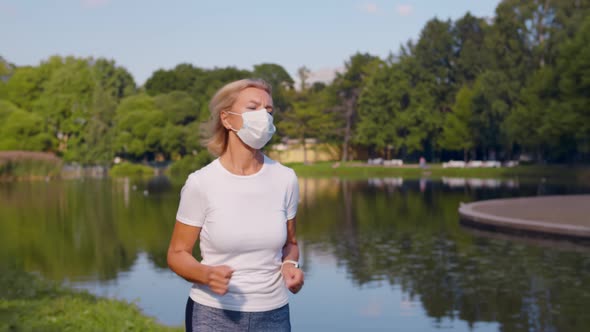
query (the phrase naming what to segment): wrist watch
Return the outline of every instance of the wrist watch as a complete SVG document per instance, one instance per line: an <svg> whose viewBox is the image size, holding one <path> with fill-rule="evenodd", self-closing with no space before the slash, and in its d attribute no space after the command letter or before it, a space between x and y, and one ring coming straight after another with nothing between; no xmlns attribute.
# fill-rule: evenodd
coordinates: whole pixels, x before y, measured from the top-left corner
<svg viewBox="0 0 590 332"><path fill-rule="evenodd" d="M295 268L299 268L299 263L297 261L291 260L286 260L282 262L281 266L282 266L286 263L294 264Z"/></svg>

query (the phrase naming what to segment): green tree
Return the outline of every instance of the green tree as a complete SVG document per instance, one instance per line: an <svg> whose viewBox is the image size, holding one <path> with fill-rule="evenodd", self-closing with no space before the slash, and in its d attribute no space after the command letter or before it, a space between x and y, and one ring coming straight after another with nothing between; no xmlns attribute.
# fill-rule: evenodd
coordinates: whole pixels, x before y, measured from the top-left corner
<svg viewBox="0 0 590 332"><path fill-rule="evenodd" d="M161 143L164 154L168 156L172 159L177 159L184 155L193 151L199 150L199 123L198 119L202 116L199 113L200 109L197 103L188 93L181 91L175 91L170 93L156 96L154 100L156 107L165 114L167 123L161 133Z"/></svg>
<svg viewBox="0 0 590 332"><path fill-rule="evenodd" d="M166 114L157 108L153 98L147 95L140 94L123 99L117 108L115 118L115 136L113 142L114 151L118 154L136 160L152 160L157 152L162 152L161 141L162 129L166 124Z"/></svg>
<svg viewBox="0 0 590 332"><path fill-rule="evenodd" d="M117 105L116 100L112 94L104 90L100 85L96 85L89 111L88 120L85 124L79 148L78 161L84 164L108 164L114 156L112 142L114 133L113 126L113 122Z"/></svg>
<svg viewBox="0 0 590 332"><path fill-rule="evenodd" d="M171 70L160 69L154 72L150 78L145 82L145 87L148 94L154 96L158 94L167 93L174 91L183 91L190 92L198 81L203 80L206 76L205 70L186 63L181 63Z"/></svg>
<svg viewBox="0 0 590 332"><path fill-rule="evenodd" d="M51 149L53 144L52 137L42 131L43 125L43 120L39 115L20 109L13 104L4 100L0 100L0 150L19 150L46 151Z"/></svg>
<svg viewBox="0 0 590 332"><path fill-rule="evenodd" d="M285 69L281 66L277 64L271 63L262 63L254 66L253 75L266 81L272 86L273 90L277 90L280 88L288 90L292 90L294 87L294 81Z"/></svg>
<svg viewBox="0 0 590 332"><path fill-rule="evenodd" d="M165 113L168 121L175 125L186 125L200 118L200 109L198 104L187 92L181 91L175 91L165 94L161 94L155 97L154 100L156 107Z"/></svg>
<svg viewBox="0 0 590 332"><path fill-rule="evenodd" d="M7 117L12 113L16 111L21 110L18 107L11 102L7 100L4 100L0 99L0 123L4 123Z"/></svg>
<svg viewBox="0 0 590 332"><path fill-rule="evenodd" d="M18 67L14 72L10 79L6 83L5 91L6 98L23 109L31 110L33 102L40 96L43 87L44 79L41 75L39 68L29 67Z"/></svg>
<svg viewBox="0 0 590 332"><path fill-rule="evenodd" d="M468 13L456 22L430 19L421 32L420 37L416 43L410 42L400 50L400 54L397 58L391 57L390 62L399 63L399 70L405 72L409 86L413 89L411 103L407 103L410 111L402 113L402 118L410 125L414 123L415 128L406 128L400 131L400 137L404 137L402 146L409 152L420 152L431 159L436 159L438 149L441 145L438 141L443 130L444 118L445 114L451 113L459 87L466 83L470 84L488 65L486 45L485 46L486 25L485 21L474 17ZM412 118L418 113L429 116L422 120ZM408 89L404 86L402 90Z"/></svg>
<svg viewBox="0 0 590 332"><path fill-rule="evenodd" d="M77 160L79 156L79 147L82 139L81 135L87 121L95 85L92 69L89 65L89 60L70 57L64 59L62 64L59 68L54 70L52 74L43 86L43 91L33 106L34 111L43 117L48 134L58 138L59 142L58 150L63 153L65 160Z"/></svg>
<svg viewBox="0 0 590 332"><path fill-rule="evenodd" d="M486 37L486 48L490 50L492 62L490 70L503 71L509 80L523 84L526 79L528 73L534 68L527 43L525 31L527 29L518 10L514 8L514 1L503 1L497 7L494 23Z"/></svg>
<svg viewBox="0 0 590 332"><path fill-rule="evenodd" d="M329 138L336 128L337 122L335 115L329 108L329 97L326 93L318 92L320 93L303 94L297 101L293 103L293 108L284 113L282 121L278 122L279 129L290 137L298 139L303 148L304 158L304 163L308 164L307 152L308 148L306 140L309 138L314 138L319 141L324 140Z"/></svg>
<svg viewBox="0 0 590 332"><path fill-rule="evenodd" d="M125 68L116 66L115 62L112 60L107 60L103 58L99 58L91 65L94 70L94 74L96 82L103 90L110 94L111 97L118 102L121 99L136 93L136 85L132 76Z"/></svg>
<svg viewBox="0 0 590 332"><path fill-rule="evenodd" d="M404 68L404 63L381 66L368 79L359 101L359 119L354 142L374 148L387 158L391 157L391 152L403 155L407 152L423 151L425 143L438 126L440 119L440 112L434 107L434 99L424 84L413 86L412 77Z"/></svg>
<svg viewBox="0 0 590 332"><path fill-rule="evenodd" d="M510 141L505 131L503 130L505 118L509 115L518 97L518 92L520 88L519 82L511 81L503 72L487 71L478 77L473 88L472 107L473 105L473 132L477 134L475 139L480 150L482 157L486 158L496 159L498 152L505 150L510 150Z"/></svg>
<svg viewBox="0 0 590 332"><path fill-rule="evenodd" d="M590 16L586 16L584 21L577 34L570 40L564 44L560 51L559 57L557 60L557 69L560 74L560 78L558 84L561 96L559 100L559 116L568 124L569 132L573 134L577 142L579 150L587 155L590 153L590 96L588 92L590 89Z"/></svg>
<svg viewBox="0 0 590 332"><path fill-rule="evenodd" d="M454 53L452 65L452 74L454 82L459 86L466 84L471 84L485 69L489 68L491 60L490 55L490 51L486 47L485 39L489 29L488 25L484 19L473 16L469 12L454 23L452 30L454 41L453 45Z"/></svg>
<svg viewBox="0 0 590 332"><path fill-rule="evenodd" d="M343 128L341 129L342 141L342 160L346 162L349 158L349 147L355 132L357 117L358 102L365 80L381 63L380 59L367 53L364 54L356 53L345 63L345 71L342 73L338 73L333 83L332 92L341 100L335 109L341 111L341 115L343 119Z"/></svg>
<svg viewBox="0 0 590 332"><path fill-rule="evenodd" d="M435 18L427 22L421 33L418 41L412 51L412 55L415 65L414 69L416 74L414 75L413 82L415 85L419 82L427 85L426 87L434 97L436 105L442 112L449 109L456 90L456 79L453 66L455 59L453 31L452 21L441 21Z"/></svg>
<svg viewBox="0 0 590 332"><path fill-rule="evenodd" d="M468 151L473 148L475 144L471 124L473 115L472 111L473 99L473 91L467 86L463 86L458 92L452 114L447 115L445 119L443 131L440 143L441 147L450 150L462 150L464 154L464 160L467 161L468 155Z"/></svg>
<svg viewBox="0 0 590 332"><path fill-rule="evenodd" d="M48 60L43 62L37 67L17 67L6 84L6 98L19 107L26 110L32 110L35 102L41 95L45 89L46 82L50 79L54 72L63 66L64 58L57 56L51 56Z"/></svg>

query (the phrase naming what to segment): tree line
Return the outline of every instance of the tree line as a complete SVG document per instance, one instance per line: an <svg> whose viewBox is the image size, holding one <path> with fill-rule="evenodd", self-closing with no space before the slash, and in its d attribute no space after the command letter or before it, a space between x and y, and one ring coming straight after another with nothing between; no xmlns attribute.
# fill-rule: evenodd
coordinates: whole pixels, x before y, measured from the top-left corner
<svg viewBox="0 0 590 332"><path fill-rule="evenodd" d="M492 19L476 17L468 13L455 21L433 18L425 24L417 40L408 42L384 59L364 52L352 55L331 83L309 83L310 70L303 66L298 70L299 86L281 65L270 63L257 64L250 71L232 67L208 69L185 63L155 71L143 86L138 87L130 73L112 60L53 56L36 66L15 66L0 57L0 150L53 151L66 160L87 164L108 164L117 156L134 161L169 161L204 153L200 143L200 124L209 117L207 106L212 94L227 82L248 77L262 78L272 84L278 134L273 139L274 144L286 137L300 139L312 138L341 146L343 161L361 155L417 160L421 155L432 161L455 159L513 159L523 154L540 161L571 162L590 160L590 0L505 0L500 3Z"/></svg>

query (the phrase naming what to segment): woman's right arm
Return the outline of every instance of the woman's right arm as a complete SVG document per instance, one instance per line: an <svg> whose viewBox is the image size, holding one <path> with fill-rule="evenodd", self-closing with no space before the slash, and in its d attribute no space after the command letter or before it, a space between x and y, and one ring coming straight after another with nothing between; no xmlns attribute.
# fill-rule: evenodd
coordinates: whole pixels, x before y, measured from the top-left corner
<svg viewBox="0 0 590 332"><path fill-rule="evenodd" d="M167 260L169 268L183 278L190 282L208 285L212 291L223 296L227 291L229 281L232 275L233 271L230 267L224 265L220 266L210 266L202 264L195 259L192 254L194 245L199 237L201 227L190 226L176 220L167 255Z"/></svg>

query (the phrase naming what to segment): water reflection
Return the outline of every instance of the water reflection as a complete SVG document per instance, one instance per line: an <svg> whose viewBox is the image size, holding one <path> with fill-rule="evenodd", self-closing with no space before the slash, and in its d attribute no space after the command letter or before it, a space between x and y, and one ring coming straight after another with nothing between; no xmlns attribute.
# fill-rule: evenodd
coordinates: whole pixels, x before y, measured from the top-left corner
<svg viewBox="0 0 590 332"><path fill-rule="evenodd" d="M398 286L411 297L419 298L427 316L441 320L446 318L459 319L472 325L478 322L499 322L503 331L583 331L590 322L590 316L583 307L590 304L590 288L582 286L590 284L590 257L587 251L579 252L548 247L540 247L533 243L476 236L458 227L456 209L460 202L497 196L512 196L535 193L538 187L522 185L521 190L513 182L466 181L468 191L457 191L457 186L434 182L372 179L365 183L317 179L313 181L332 181L330 193L311 203L304 206L300 229L306 244L328 248L357 287L385 282L393 287ZM564 192L566 188L555 185L547 187L545 193ZM588 189L576 188L573 192L583 191ZM336 195L333 188L340 188Z"/></svg>
<svg viewBox="0 0 590 332"><path fill-rule="evenodd" d="M145 198L138 192L130 191L128 182L79 180L59 182L26 182L2 184L0 188L1 216L0 243L2 262L21 267L29 271L40 271L44 276L56 280L106 280L116 278L118 272L128 270L140 251L147 251L158 266L165 267L166 238L170 231L170 216L175 214L175 196L167 194Z"/></svg>
<svg viewBox="0 0 590 332"><path fill-rule="evenodd" d="M574 184L530 183L446 178L440 181L393 178L350 181L335 179L302 178L298 233L301 242L303 266L307 274L306 289L292 299L295 331L374 328L398 326L416 330L451 329L455 330L552 331L585 331L590 319L586 309L590 304L590 256L587 250L558 245L534 243L520 239L485 236L458 226L457 206L461 203L480 199L543 194L588 193L590 188ZM0 255L3 263L29 271L38 271L48 278L67 281L102 295L114 295L130 300L139 299L140 306L166 323L181 325L182 308L188 289L165 293L176 295L158 300L164 285L170 285L170 280L179 280L166 267L165 256L181 184L162 178L156 178L148 182L126 179L0 184Z"/></svg>
<svg viewBox="0 0 590 332"><path fill-rule="evenodd" d="M466 187L473 188L498 188L503 186L509 188L518 188L519 184L518 180L512 179L505 180L497 179L488 179L468 178L446 177L442 177L442 183L452 188L462 188Z"/></svg>

